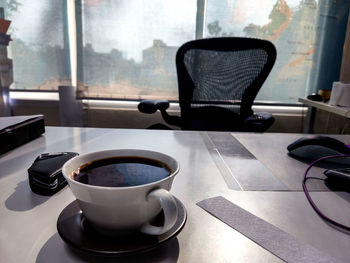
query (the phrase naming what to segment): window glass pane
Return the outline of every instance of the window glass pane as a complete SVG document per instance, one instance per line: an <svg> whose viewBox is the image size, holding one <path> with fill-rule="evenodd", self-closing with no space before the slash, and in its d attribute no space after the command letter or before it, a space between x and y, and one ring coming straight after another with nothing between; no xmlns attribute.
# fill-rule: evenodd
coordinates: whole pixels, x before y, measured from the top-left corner
<svg viewBox="0 0 350 263"><path fill-rule="evenodd" d="M84 86L81 96L134 99L145 98L161 98L176 99L178 94L175 61L175 55L179 45L195 38L197 0L179 0L175 1L167 0L151 0L147 1L141 0L106 0L102 1L92 0L82 1L82 59L78 60L78 82Z"/></svg>
<svg viewBox="0 0 350 263"><path fill-rule="evenodd" d="M69 53L64 40L64 1L50 0L41 1L25 0L1 0L0 4L5 10L5 18L12 21L8 32L13 40L10 44L9 55L13 60L13 70L14 82L11 88L16 89L36 89L49 90L56 89L60 85L70 85Z"/></svg>
<svg viewBox="0 0 350 263"><path fill-rule="evenodd" d="M349 1L307 0L264 0L260 1L252 0L225 0L219 1L207 0L204 37L229 36L237 36L267 39L275 44L277 51L277 59L273 69L258 95L257 99L268 101L295 103L299 97L303 97L317 89L324 88L331 89L331 82L339 78L339 72L342 46L344 41L345 29L349 7ZM326 68L327 64L334 66ZM328 79L322 79L325 75Z"/></svg>

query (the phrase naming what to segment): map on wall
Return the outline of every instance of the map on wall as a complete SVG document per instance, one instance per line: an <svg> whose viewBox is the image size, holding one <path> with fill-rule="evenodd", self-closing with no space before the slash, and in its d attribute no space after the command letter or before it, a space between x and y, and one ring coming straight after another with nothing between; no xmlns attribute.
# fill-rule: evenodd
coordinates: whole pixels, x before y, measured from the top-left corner
<svg viewBox="0 0 350 263"><path fill-rule="evenodd" d="M321 69L319 64L323 62L321 56L327 46L329 31L336 33L340 23L345 23L349 4L344 1L306 0L263 0L259 1L251 0L240 1L236 0L217 1L208 0L206 11L206 37L231 36L242 36L269 40L275 44L277 51L277 59L274 67L263 87L258 95L258 99L286 102L296 102L298 97L304 96L317 88L317 79ZM336 38L331 39L333 45L344 37L344 31L342 36L332 35ZM325 74L338 74L334 68L335 73L327 72Z"/></svg>

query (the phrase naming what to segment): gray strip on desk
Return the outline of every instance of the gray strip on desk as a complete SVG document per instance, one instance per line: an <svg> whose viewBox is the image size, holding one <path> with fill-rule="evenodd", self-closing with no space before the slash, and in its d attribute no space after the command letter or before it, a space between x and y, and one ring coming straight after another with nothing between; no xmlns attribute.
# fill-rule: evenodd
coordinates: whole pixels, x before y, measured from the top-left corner
<svg viewBox="0 0 350 263"><path fill-rule="evenodd" d="M284 191L289 190L277 177L272 174L270 170L265 167L248 149L229 133L213 132L206 133L202 133L202 137L206 145L208 150L221 173L228 187L234 190L254 190Z"/></svg>
<svg viewBox="0 0 350 263"><path fill-rule="evenodd" d="M301 263L306 262L310 263L311 262L323 263L342 262L333 258L329 255L307 244L300 242L296 238L271 224L252 214L220 196L212 198L206 199L197 203L197 205L219 219L223 222L236 230L284 261L289 262L296 262Z"/></svg>

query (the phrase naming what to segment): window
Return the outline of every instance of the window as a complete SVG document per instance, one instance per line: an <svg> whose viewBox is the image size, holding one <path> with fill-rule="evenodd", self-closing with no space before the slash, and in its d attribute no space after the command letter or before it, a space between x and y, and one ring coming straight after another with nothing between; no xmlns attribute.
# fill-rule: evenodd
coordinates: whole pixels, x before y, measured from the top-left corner
<svg viewBox="0 0 350 263"><path fill-rule="evenodd" d="M82 72L77 82L83 85L81 97L94 97L135 99L144 98L156 98L177 99L177 80L175 64L175 55L179 46L183 43L194 39L195 35L196 9L197 5L195 0L180 0L174 1L154 0L150 1L138 0L121 0L117 2L113 0L95 1L82 1L81 12L82 30L82 57L78 62L78 71Z"/></svg>
<svg viewBox="0 0 350 263"><path fill-rule="evenodd" d="M44 90L51 90L56 89L60 85L71 85L70 78L69 51L65 37L65 1L49 0L43 1L21 0L1 0L0 6L4 7L5 17L12 22L8 33L11 35L12 41L10 43L9 55L13 61L13 68L14 82L11 88L31 90L35 89Z"/></svg>
<svg viewBox="0 0 350 263"><path fill-rule="evenodd" d="M75 1L77 28L77 69L79 97L127 99L162 98L177 100L177 85L175 63L176 50L184 42L200 37L243 36L266 39L273 42L277 49L277 60L273 70L258 95L257 100L286 103L296 103L297 99L319 89L330 89L333 81L338 80L344 39L350 4L348 0L265 0L261 1L251 0L181 0L175 1L165 0L118 0L83 0ZM11 34L13 39L11 47L14 67L14 89L56 89L58 85L70 84L70 73L66 1L0 0L5 9L7 18L13 21Z"/></svg>

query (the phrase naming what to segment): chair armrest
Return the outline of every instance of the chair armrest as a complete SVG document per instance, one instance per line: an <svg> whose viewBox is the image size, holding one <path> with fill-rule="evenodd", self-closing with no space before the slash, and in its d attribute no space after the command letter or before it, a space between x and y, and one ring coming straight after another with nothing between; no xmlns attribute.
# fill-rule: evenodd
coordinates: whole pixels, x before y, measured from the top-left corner
<svg viewBox="0 0 350 263"><path fill-rule="evenodd" d="M274 118L271 113L265 112L259 112L261 113L256 113L248 117L244 120L244 131L259 132L263 132L267 130L273 124L275 119Z"/></svg>
<svg viewBox="0 0 350 263"><path fill-rule="evenodd" d="M155 113L157 110L164 111L169 108L169 101L165 100L142 100L138 105L138 110L141 112L149 114Z"/></svg>
<svg viewBox="0 0 350 263"><path fill-rule="evenodd" d="M169 101L165 100L142 100L138 105L138 110L141 112L149 114L155 113L159 109L165 122L171 125L173 125L181 127L181 117L168 115L167 111L165 110L169 108Z"/></svg>

